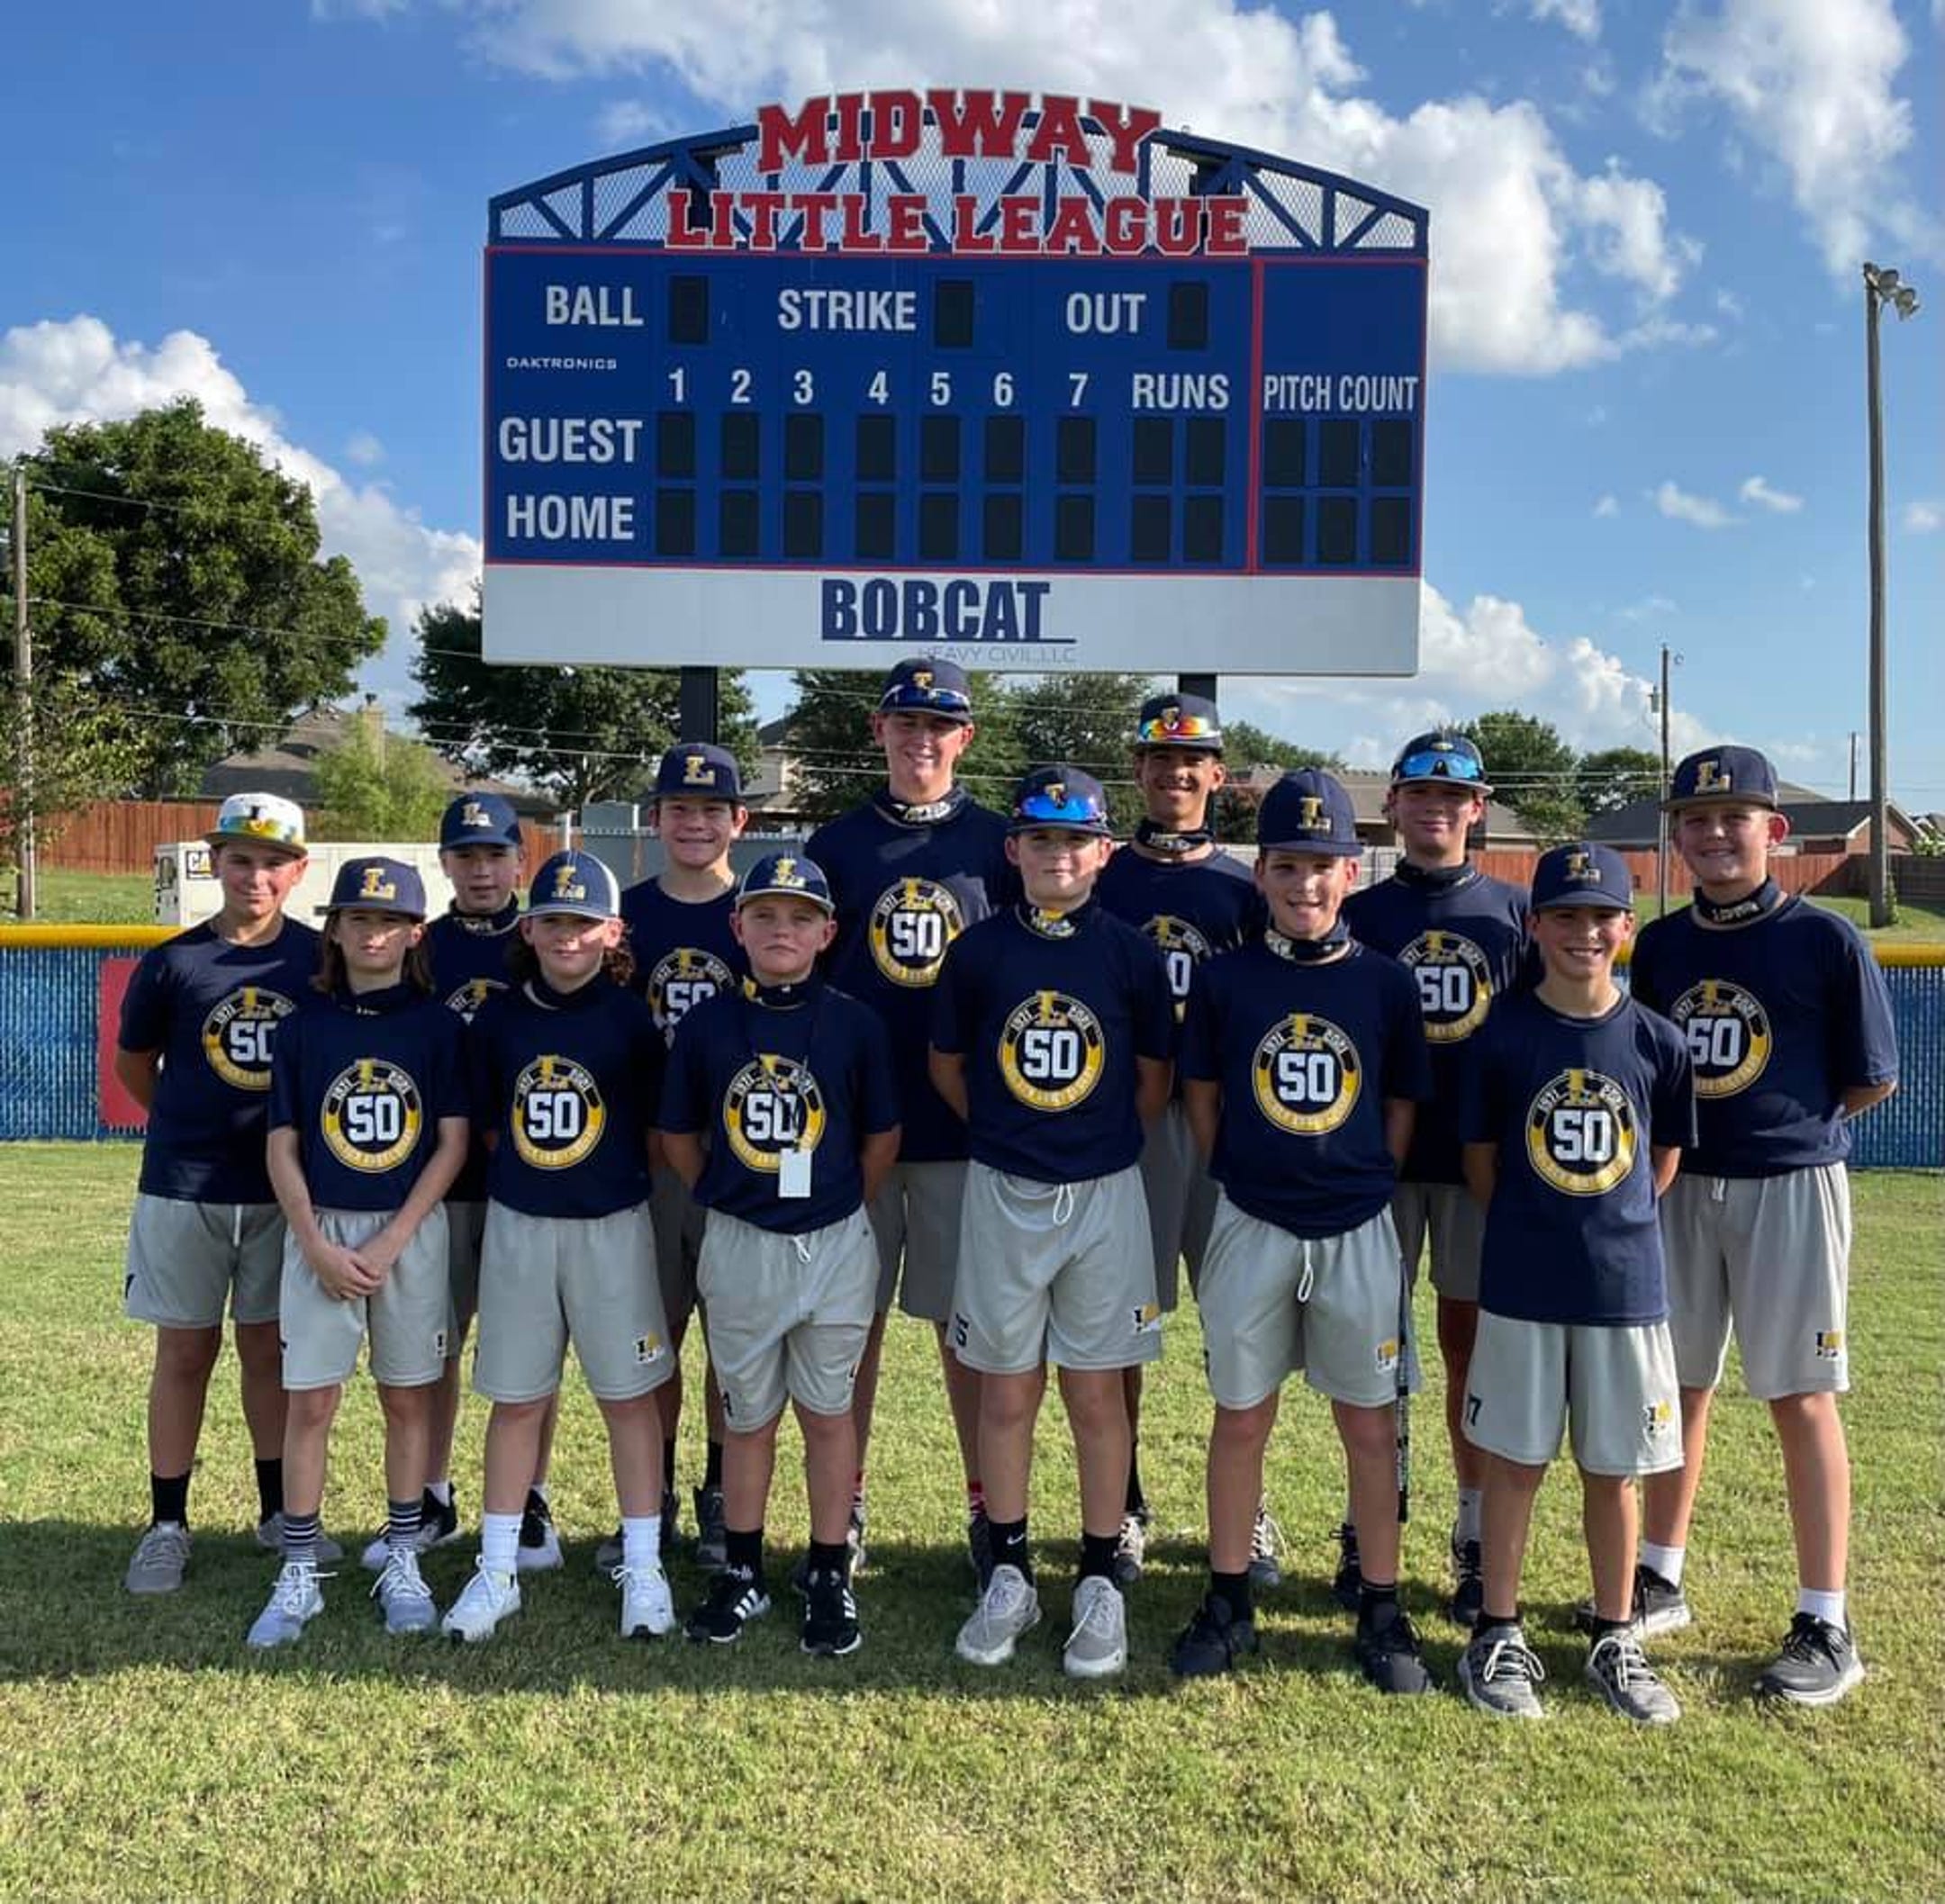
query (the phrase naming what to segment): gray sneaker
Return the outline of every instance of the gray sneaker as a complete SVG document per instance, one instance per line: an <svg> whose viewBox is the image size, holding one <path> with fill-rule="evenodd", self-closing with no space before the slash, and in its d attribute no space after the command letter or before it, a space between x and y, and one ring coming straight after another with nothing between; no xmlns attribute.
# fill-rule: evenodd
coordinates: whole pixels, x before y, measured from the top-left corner
<svg viewBox="0 0 1945 1904"><path fill-rule="evenodd" d="M1535 1720L1544 1716L1536 1688L1546 1677L1543 1665L1527 1646L1517 1623L1499 1623L1477 1633L1460 1656L1457 1674L1467 1700L1478 1709L1500 1717Z"/></svg>
<svg viewBox="0 0 1945 1904"><path fill-rule="evenodd" d="M1125 1588L1141 1578L1145 1558L1146 1531L1142 1513L1131 1511L1124 1515L1121 1522L1113 1561L1115 1583Z"/></svg>
<svg viewBox="0 0 1945 1904"><path fill-rule="evenodd" d="M1036 1588L1017 1567L1004 1564L997 1566L978 1607L960 1630L954 1645L958 1656L978 1665L997 1666L1012 1657L1017 1639L1037 1624L1041 1616Z"/></svg>
<svg viewBox="0 0 1945 1904"><path fill-rule="evenodd" d="M1605 1633L1594 1642L1585 1670L1585 1677L1616 1711L1639 1723L1651 1725L1672 1724L1680 1715L1680 1706L1647 1662L1635 1628Z"/></svg>
<svg viewBox="0 0 1945 1904"><path fill-rule="evenodd" d="M1758 1698L1820 1708L1836 1703L1865 1678L1865 1668L1850 1631L1808 1613L1796 1613L1778 1656L1760 1675L1753 1688Z"/></svg>
<svg viewBox="0 0 1945 1904"><path fill-rule="evenodd" d="M160 1595L178 1591L183 1584L192 1541L186 1527L177 1522L153 1523L144 1531L128 1566L124 1581L125 1591L134 1595Z"/></svg>
<svg viewBox="0 0 1945 1904"><path fill-rule="evenodd" d="M256 1526L255 1536L258 1546L266 1550L281 1555L284 1550L284 1533L283 1516L281 1511L258 1521ZM321 1532L315 1544L314 1557L318 1566L330 1566L344 1557L340 1543Z"/></svg>
<svg viewBox="0 0 1945 1904"><path fill-rule="evenodd" d="M697 1530L694 1555L697 1565L706 1570L719 1570L728 1565L725 1506L723 1491L720 1486L704 1485L694 1490L692 1495Z"/></svg>
<svg viewBox="0 0 1945 1904"><path fill-rule="evenodd" d="M415 1548L392 1553L370 1593L379 1602L387 1634L398 1635L433 1631L439 1620L430 1590L421 1577Z"/></svg>
<svg viewBox="0 0 1945 1904"><path fill-rule="evenodd" d="M318 1585L319 1576L316 1567L307 1562L287 1561L280 1570L268 1602L248 1632L247 1644L259 1651L291 1644L299 1639L307 1622L323 1610L323 1600Z"/></svg>
<svg viewBox="0 0 1945 1904"><path fill-rule="evenodd" d="M1072 1602L1073 1627L1063 1649L1063 1668L1070 1677L1094 1679L1116 1675L1126 1669L1127 1647L1126 1610L1122 1593L1110 1578L1090 1575L1077 1583Z"/></svg>
<svg viewBox="0 0 1945 1904"><path fill-rule="evenodd" d="M1680 1631L1692 1624L1692 1613L1682 1587L1670 1583L1654 1570L1638 1563L1634 1575L1631 1611L1632 1621L1642 1638ZM1595 1630L1597 1609L1590 1596L1576 1603L1574 1619L1577 1629L1592 1636Z"/></svg>
<svg viewBox="0 0 1945 1904"><path fill-rule="evenodd" d="M1251 1555L1248 1570L1253 1591L1271 1591L1281 1586L1283 1579L1280 1563L1281 1531L1264 1502L1260 1502L1253 1529Z"/></svg>

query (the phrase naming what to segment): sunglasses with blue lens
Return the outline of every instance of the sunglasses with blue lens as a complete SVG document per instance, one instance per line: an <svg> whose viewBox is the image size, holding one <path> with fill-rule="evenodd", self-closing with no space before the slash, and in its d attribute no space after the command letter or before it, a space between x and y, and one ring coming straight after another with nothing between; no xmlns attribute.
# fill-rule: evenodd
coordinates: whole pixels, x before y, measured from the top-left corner
<svg viewBox="0 0 1945 1904"><path fill-rule="evenodd" d="M1099 803L1090 797L1076 794L1056 800L1045 793L1035 792L1019 800L1016 808L1016 820L1023 824L1095 827L1105 825L1106 815Z"/></svg>
<svg viewBox="0 0 1945 1904"><path fill-rule="evenodd" d="M1472 751L1453 748L1416 751L1399 759L1393 770L1393 781L1449 780L1464 783L1482 782L1485 777L1482 763Z"/></svg>

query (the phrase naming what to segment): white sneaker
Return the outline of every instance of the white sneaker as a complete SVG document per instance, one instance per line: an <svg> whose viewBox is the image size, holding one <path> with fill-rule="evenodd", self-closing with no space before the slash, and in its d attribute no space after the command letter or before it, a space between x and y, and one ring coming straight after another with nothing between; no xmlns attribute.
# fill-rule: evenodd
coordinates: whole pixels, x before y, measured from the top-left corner
<svg viewBox="0 0 1945 1904"><path fill-rule="evenodd" d="M1004 1564L997 1566L977 1609L961 1629L954 1646L959 1657L985 1667L1001 1665L1012 1656L1018 1638L1039 1622L1040 1610L1036 1589L1017 1567Z"/></svg>
<svg viewBox="0 0 1945 1904"><path fill-rule="evenodd" d="M296 1642L309 1620L321 1611L324 1604L318 1583L320 1577L316 1567L308 1562L289 1561L280 1570L268 1602L247 1634L247 1644L253 1648L268 1649Z"/></svg>
<svg viewBox="0 0 1945 1904"><path fill-rule="evenodd" d="M395 1635L432 1631L439 1620L431 1592L421 1577L416 1551L409 1549L391 1554L370 1594L379 1601L387 1633Z"/></svg>
<svg viewBox="0 0 1945 1904"><path fill-rule="evenodd" d="M667 1577L658 1561L647 1566L631 1567L624 1564L615 1569L613 1576L621 1594L620 1633L624 1639L644 1635L656 1638L669 1633L676 1621Z"/></svg>
<svg viewBox="0 0 1945 1904"><path fill-rule="evenodd" d="M490 1638L502 1619L520 1609L520 1591L516 1573L499 1574L488 1568L483 1559L442 1621L440 1630L454 1638L475 1644Z"/></svg>
<svg viewBox="0 0 1945 1904"><path fill-rule="evenodd" d="M1070 1677L1090 1679L1110 1676L1124 1672L1126 1662L1126 1631L1125 1602L1120 1590L1105 1575L1089 1575L1078 1581L1072 1601L1073 1626L1063 1650L1063 1668Z"/></svg>

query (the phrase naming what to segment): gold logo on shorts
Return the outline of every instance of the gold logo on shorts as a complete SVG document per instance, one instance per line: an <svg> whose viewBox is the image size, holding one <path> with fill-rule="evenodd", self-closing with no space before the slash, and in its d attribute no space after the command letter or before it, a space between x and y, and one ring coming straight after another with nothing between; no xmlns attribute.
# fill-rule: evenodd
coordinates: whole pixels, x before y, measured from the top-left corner
<svg viewBox="0 0 1945 1904"><path fill-rule="evenodd" d="M828 1115L821 1089L806 1062L782 1055L760 1053L734 1076L723 1097L722 1123L734 1155L749 1170L773 1176L780 1171L780 1154L785 1148L814 1152L824 1133Z"/></svg>
<svg viewBox="0 0 1945 1904"><path fill-rule="evenodd" d="M1624 1181L1635 1167L1638 1145L1635 1110L1620 1084L1598 1072L1575 1067L1554 1077L1533 1099L1525 1120L1528 1161L1541 1179L1569 1196L1600 1196Z"/></svg>
<svg viewBox="0 0 1945 1904"><path fill-rule="evenodd" d="M1756 1081L1766 1069L1774 1043L1767 1012L1753 994L1732 981L1706 979L1689 988L1674 1003L1669 1015L1686 1040L1694 1069L1696 1095L1702 1099L1737 1096Z"/></svg>
<svg viewBox="0 0 1945 1904"><path fill-rule="evenodd" d="M1394 1336L1383 1340L1378 1343L1375 1353L1374 1362L1377 1372L1383 1374L1394 1373L1399 1361L1400 1349L1398 1338Z"/></svg>
<svg viewBox="0 0 1945 1904"><path fill-rule="evenodd" d="M1668 1431L1674 1421L1674 1409L1672 1404L1665 1399L1646 1403L1642 1410L1644 1431L1651 1437L1658 1437Z"/></svg>
<svg viewBox="0 0 1945 1904"><path fill-rule="evenodd" d="M1252 1062L1253 1094L1259 1111L1275 1128L1297 1135L1324 1135L1340 1127L1349 1117L1361 1094L1364 1069L1353 1042L1340 1026L1313 1015L1298 1013L1277 1021L1259 1042Z"/></svg>
<svg viewBox="0 0 1945 1904"><path fill-rule="evenodd" d="M227 995L213 1008L204 1022L199 1037L206 1061L222 1081L241 1091L264 1092L269 1090L271 1060L277 1025L296 1009L292 1000L267 988L246 985Z"/></svg>
<svg viewBox="0 0 1945 1904"><path fill-rule="evenodd" d="M373 1175L391 1170L410 1157L424 1130L424 1110L419 1087L403 1067L386 1060L362 1059L339 1072L324 1093L321 1131L330 1154L349 1169Z"/></svg>
<svg viewBox="0 0 1945 1904"><path fill-rule="evenodd" d="M891 983L907 988L927 988L936 981L948 948L965 928L965 916L958 898L945 885L927 878L904 878L886 889L874 903L868 919L867 937L875 968Z"/></svg>
<svg viewBox="0 0 1945 1904"><path fill-rule="evenodd" d="M1400 952L1398 958L1413 974L1417 986L1425 1037L1434 1044L1464 1041L1484 1022L1494 996L1490 968L1484 951L1470 938L1452 931L1434 928L1420 934Z"/></svg>
<svg viewBox="0 0 1945 1904"><path fill-rule="evenodd" d="M636 1362L640 1365L649 1365L659 1359L665 1352L665 1345L659 1336L651 1333L636 1338L634 1343L634 1354Z"/></svg>
<svg viewBox="0 0 1945 1904"><path fill-rule="evenodd" d="M1062 991L1040 990L1014 1008L1001 1028L998 1055L1003 1078L1015 1099L1039 1111L1062 1112L1081 1104L1098 1085L1105 1062L1104 1033L1099 1019L1083 1002Z"/></svg>
<svg viewBox="0 0 1945 1904"><path fill-rule="evenodd" d="M585 1160L598 1145L606 1125L605 1105L597 1081L584 1064L565 1057L550 1054L535 1059L523 1069L515 1081L511 1124L516 1153L529 1167L551 1171L571 1168Z"/></svg>
<svg viewBox="0 0 1945 1904"><path fill-rule="evenodd" d="M1815 1334L1815 1353L1818 1358L1835 1361L1843 1358L1846 1345L1844 1333L1841 1331L1818 1331Z"/></svg>
<svg viewBox="0 0 1945 1904"><path fill-rule="evenodd" d="M1190 922L1175 916L1164 914L1152 916L1141 929L1160 949L1167 972L1178 1024L1184 1019L1195 967L1209 956L1212 949L1207 936Z"/></svg>

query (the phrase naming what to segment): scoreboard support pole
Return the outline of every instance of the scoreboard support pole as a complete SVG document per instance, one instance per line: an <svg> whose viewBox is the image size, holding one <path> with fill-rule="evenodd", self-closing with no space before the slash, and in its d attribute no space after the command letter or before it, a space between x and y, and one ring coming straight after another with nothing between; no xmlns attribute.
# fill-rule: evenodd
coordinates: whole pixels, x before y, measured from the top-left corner
<svg viewBox="0 0 1945 1904"><path fill-rule="evenodd" d="M1177 690L1179 693L1196 696L1213 701L1217 700L1217 675L1210 672L1183 672L1177 675Z"/></svg>
<svg viewBox="0 0 1945 1904"><path fill-rule="evenodd" d="M680 670L678 724L680 741L716 743L719 740L720 715L719 671L713 666L683 666Z"/></svg>

